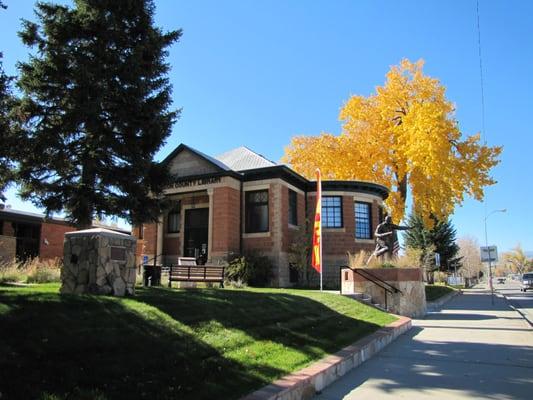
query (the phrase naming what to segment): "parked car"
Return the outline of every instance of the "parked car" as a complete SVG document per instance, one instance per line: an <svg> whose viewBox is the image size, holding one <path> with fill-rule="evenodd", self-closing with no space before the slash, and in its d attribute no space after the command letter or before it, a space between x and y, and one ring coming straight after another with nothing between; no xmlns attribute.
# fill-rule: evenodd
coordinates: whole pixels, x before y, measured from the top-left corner
<svg viewBox="0 0 533 400"><path fill-rule="evenodd" d="M504 277L501 277L497 278L497 283L500 284L504 284L506 280L506 278Z"/></svg>
<svg viewBox="0 0 533 400"><path fill-rule="evenodd" d="M521 291L525 292L529 289L533 289L533 273L527 273L523 274L521 282Z"/></svg>

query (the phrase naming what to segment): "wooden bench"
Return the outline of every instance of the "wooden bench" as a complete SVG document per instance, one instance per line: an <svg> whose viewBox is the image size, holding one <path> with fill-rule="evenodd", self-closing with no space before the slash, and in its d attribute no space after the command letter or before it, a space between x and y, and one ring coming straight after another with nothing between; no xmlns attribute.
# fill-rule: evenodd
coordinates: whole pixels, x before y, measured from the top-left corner
<svg viewBox="0 0 533 400"><path fill-rule="evenodd" d="M220 287L223 288L224 274L225 267L221 266L209 265L196 265L196 258L180 257L177 265L170 265L168 287L171 287L172 282L199 282L220 283Z"/></svg>

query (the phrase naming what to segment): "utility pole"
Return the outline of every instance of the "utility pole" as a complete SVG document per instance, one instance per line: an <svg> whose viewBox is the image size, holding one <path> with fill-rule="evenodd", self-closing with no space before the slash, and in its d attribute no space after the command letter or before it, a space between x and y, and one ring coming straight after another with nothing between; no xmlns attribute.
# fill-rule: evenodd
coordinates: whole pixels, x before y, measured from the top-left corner
<svg viewBox="0 0 533 400"><path fill-rule="evenodd" d="M491 256L490 248L488 245L487 224L487 220L489 216L497 212L506 212L506 209L498 209L500 210L495 210L485 216L484 220L485 240L485 244L487 248L488 252L488 257L489 279L489 285L491 292L491 304L494 305L494 291L492 277Z"/></svg>

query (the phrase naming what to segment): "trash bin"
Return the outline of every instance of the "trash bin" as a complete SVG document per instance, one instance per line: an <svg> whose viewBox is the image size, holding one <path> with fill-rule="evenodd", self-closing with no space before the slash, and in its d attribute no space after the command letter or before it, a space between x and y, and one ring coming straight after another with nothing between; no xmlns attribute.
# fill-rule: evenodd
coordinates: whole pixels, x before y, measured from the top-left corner
<svg viewBox="0 0 533 400"><path fill-rule="evenodd" d="M161 265L143 265L143 280L144 286L161 286Z"/></svg>

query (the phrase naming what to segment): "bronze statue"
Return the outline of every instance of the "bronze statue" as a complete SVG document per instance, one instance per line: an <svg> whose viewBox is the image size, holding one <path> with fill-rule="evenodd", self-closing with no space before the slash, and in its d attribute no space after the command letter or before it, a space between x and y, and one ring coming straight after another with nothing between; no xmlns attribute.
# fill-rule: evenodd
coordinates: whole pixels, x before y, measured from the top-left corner
<svg viewBox="0 0 533 400"><path fill-rule="evenodd" d="M367 265L373 257L380 257L388 253L387 259L392 259L395 253L398 251L399 247L396 231L412 229L410 226L402 226L393 224L391 218L388 214L384 220L377 227L374 235L376 238L376 246L374 251L367 261Z"/></svg>

